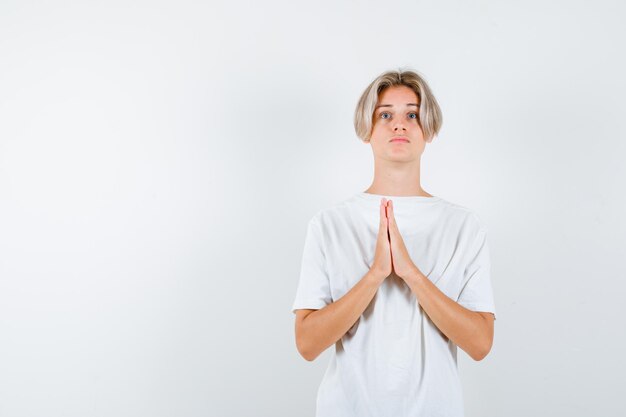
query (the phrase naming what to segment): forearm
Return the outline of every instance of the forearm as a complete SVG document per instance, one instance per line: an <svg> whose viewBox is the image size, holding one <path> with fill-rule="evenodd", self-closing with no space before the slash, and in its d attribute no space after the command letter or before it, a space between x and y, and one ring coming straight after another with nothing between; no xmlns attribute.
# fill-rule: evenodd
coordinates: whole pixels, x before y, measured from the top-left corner
<svg viewBox="0 0 626 417"><path fill-rule="evenodd" d="M419 304L440 331L454 343L470 355L474 360L481 360L489 349L487 345L487 329L484 318L479 314L462 306L450 298L418 270L414 270L404 278L405 281L415 295Z"/></svg>
<svg viewBox="0 0 626 417"><path fill-rule="evenodd" d="M312 361L330 346L337 342L356 322L372 300L383 280L376 276L372 272L368 272L342 297L323 308L309 314L302 322L302 338L301 343L303 355L306 359Z"/></svg>

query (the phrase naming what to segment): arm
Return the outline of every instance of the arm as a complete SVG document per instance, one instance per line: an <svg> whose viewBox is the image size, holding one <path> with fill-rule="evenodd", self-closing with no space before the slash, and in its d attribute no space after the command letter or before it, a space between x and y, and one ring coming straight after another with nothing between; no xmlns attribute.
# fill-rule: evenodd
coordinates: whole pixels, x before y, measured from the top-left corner
<svg viewBox="0 0 626 417"><path fill-rule="evenodd" d="M373 263L368 272L345 294L339 299L318 310L298 310L296 318L296 344L299 352L306 360L311 361L331 345L335 343L351 328L367 307L381 284L392 272L390 245L388 238L384 201L383 197L379 209L379 226Z"/></svg>
<svg viewBox="0 0 626 417"><path fill-rule="evenodd" d="M493 323L494 317L492 313L471 311L448 297L419 270L411 260L395 220L393 202L390 200L388 207L388 219L394 270L396 274L404 280L415 295L420 305L428 316L442 333L465 351L476 361L482 360L491 350L493 339Z"/></svg>
<svg viewBox="0 0 626 417"><path fill-rule="evenodd" d="M465 308L450 298L416 268L403 278L416 296L419 303L429 317L442 333L471 356L474 360L479 361L486 357L490 350L493 342L494 326L494 318L492 313L486 312L476 312Z"/></svg>
<svg viewBox="0 0 626 417"><path fill-rule="evenodd" d="M341 298L319 310L298 310L296 320L296 343L299 353L308 361L312 361L330 346L337 342L354 324L372 300L378 288L384 280L370 270Z"/></svg>

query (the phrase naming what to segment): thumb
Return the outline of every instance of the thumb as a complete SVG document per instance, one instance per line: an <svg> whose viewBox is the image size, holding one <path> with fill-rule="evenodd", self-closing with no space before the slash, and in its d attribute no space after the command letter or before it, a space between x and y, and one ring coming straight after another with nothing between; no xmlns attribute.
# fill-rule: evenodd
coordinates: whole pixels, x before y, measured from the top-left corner
<svg viewBox="0 0 626 417"><path fill-rule="evenodd" d="M387 212L387 202L389 201L382 197L380 208L380 214L379 229L378 238L385 241L389 242L389 226Z"/></svg>
<svg viewBox="0 0 626 417"><path fill-rule="evenodd" d="M379 209L380 218L379 219L379 234L385 233L386 236L387 230L387 216L386 211L387 201L384 197L383 199L382 197L381 202Z"/></svg>
<svg viewBox="0 0 626 417"><path fill-rule="evenodd" d="M397 233L397 225L395 219L395 217L392 200L388 200L387 207L388 219L388 223L389 235Z"/></svg>

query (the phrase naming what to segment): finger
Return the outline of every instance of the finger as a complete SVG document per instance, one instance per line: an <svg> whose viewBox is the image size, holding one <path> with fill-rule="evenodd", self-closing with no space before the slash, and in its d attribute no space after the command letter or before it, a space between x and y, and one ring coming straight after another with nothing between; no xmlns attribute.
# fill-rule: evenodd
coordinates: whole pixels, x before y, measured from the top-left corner
<svg viewBox="0 0 626 417"><path fill-rule="evenodd" d="M387 226L386 211L386 202L385 198L381 198L380 211L380 217L379 228L381 231L384 230L386 231Z"/></svg>
<svg viewBox="0 0 626 417"><path fill-rule="evenodd" d="M395 225L395 218L393 208L392 200L389 200L387 206L387 215L390 228L390 229L394 227Z"/></svg>

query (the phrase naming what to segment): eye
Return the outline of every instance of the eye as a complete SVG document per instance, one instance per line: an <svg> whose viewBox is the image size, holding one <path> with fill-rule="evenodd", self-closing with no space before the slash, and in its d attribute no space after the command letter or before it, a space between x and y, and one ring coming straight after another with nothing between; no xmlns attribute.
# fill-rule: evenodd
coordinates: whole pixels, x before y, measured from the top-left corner
<svg viewBox="0 0 626 417"><path fill-rule="evenodd" d="M387 118L391 117L390 113L386 112L381 112L380 117L384 119L388 119ZM383 116L388 115L389 117L385 117Z"/></svg>
<svg viewBox="0 0 626 417"><path fill-rule="evenodd" d="M411 112L413 113L409 113L409 118L416 119L417 119L417 113ZM413 116L415 117L412 117Z"/></svg>

